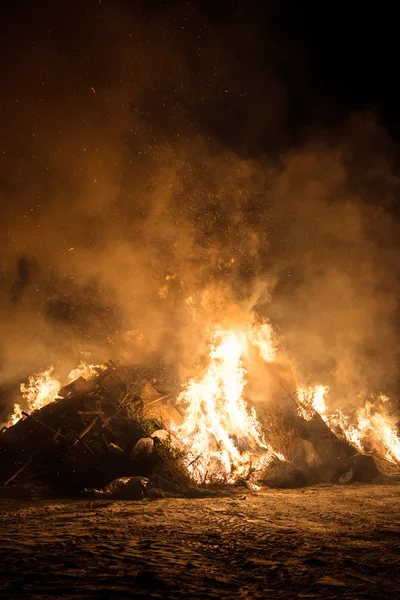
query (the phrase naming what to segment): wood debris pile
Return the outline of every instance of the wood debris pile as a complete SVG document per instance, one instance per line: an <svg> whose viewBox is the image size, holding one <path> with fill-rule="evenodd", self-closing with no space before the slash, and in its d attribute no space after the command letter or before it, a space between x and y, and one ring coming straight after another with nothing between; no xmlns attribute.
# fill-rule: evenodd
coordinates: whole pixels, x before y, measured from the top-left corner
<svg viewBox="0 0 400 600"><path fill-rule="evenodd" d="M24 412L23 417L13 426L3 430L0 434L0 477L1 485L9 488L28 484L48 486L54 491L64 494L75 494L85 488L101 488L116 478L150 474L157 457L144 454L136 449L136 454L131 453L141 438L148 438L158 430L168 429L171 422L180 423L182 416L174 401L178 390L162 369L146 369L142 367L124 367L110 360L94 379L88 381L81 377L61 389L56 400L31 414ZM159 434L156 441L163 436Z"/></svg>
<svg viewBox="0 0 400 600"><path fill-rule="evenodd" d="M23 412L23 416L15 425L0 432L0 484L2 490L14 490L20 487L39 486L61 495L74 495L88 489L102 490L109 495L108 483L120 480L119 486L124 487L131 477L149 478L157 489L173 493L178 489L193 491L187 468L191 463L177 450L171 425L180 425L183 420L182 409L176 401L180 388L162 368L127 367L109 360L93 379L87 380L81 377L59 390L57 400L30 414ZM344 440L338 439L317 414L310 422L300 418L292 408L297 408L292 398L292 406L282 421L270 412L258 415L266 438L286 459L271 462L259 484L274 487L297 487L322 482L350 483L354 481L371 481L383 471L381 464L377 467L375 457L361 455ZM128 487L137 486L141 495L142 481L130 481ZM238 481L239 486L250 482Z"/></svg>

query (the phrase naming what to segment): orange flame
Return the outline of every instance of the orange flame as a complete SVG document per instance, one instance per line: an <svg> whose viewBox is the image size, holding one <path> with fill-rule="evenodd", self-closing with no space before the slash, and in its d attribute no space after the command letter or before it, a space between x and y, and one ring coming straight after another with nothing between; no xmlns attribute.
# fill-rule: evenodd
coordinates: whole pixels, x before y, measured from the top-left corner
<svg viewBox="0 0 400 600"><path fill-rule="evenodd" d="M61 387L61 383L52 377L54 368L52 365L49 369L40 373L30 376L27 384L22 383L20 386L21 393L23 397L27 402L28 410L32 411L40 409L51 402L55 400Z"/></svg>
<svg viewBox="0 0 400 600"><path fill-rule="evenodd" d="M396 418L388 414L385 404L390 400L382 394L377 398L373 398L373 402L367 400L363 407L359 408L355 413L346 415L343 411L338 409L332 412L327 408L328 386L317 385L306 388L301 387L297 388L297 396L300 404L299 414L308 420L317 412L333 432L342 436L362 453L367 454L376 453L395 464L400 462L400 439L396 427Z"/></svg>
<svg viewBox="0 0 400 600"><path fill-rule="evenodd" d="M99 375L99 371L105 370L106 367L103 365L88 364L82 360L78 367L72 370L68 375L68 379L70 382L74 381L80 377L82 377L87 380L90 380L95 378Z"/></svg>
<svg viewBox="0 0 400 600"><path fill-rule="evenodd" d="M297 387L297 397L300 404L299 406L298 413L306 420L310 420L317 412L325 420L327 410L325 398L328 393L328 386L317 385L316 386L302 387Z"/></svg>
<svg viewBox="0 0 400 600"><path fill-rule="evenodd" d="M55 368L52 366L45 371L29 376L28 383L21 383L20 388L21 394L26 403L28 412L32 412L39 409L56 400L59 391L64 384L51 376ZM79 366L68 374L68 378L69 382L73 381L81 376L88 380L98 376L100 370L106 368L102 365L90 365L82 361ZM10 427L16 424L22 417L22 411L23 409L19 403L15 403L13 413L7 422L2 427Z"/></svg>
<svg viewBox="0 0 400 600"><path fill-rule="evenodd" d="M61 387L61 383L52 377L53 368L52 366L45 371L29 376L27 384L21 383L20 388L22 396L26 402L28 411L31 412L39 409L55 400ZM19 403L14 403L14 411L9 420L5 425L6 428L14 425L22 418L22 409Z"/></svg>
<svg viewBox="0 0 400 600"><path fill-rule="evenodd" d="M190 449L194 459L189 466L192 476L199 482L221 481L232 482L239 477L248 476L252 470L256 471L267 465L276 454L265 441L254 409L249 410L243 397L243 393L246 383L246 372L243 361L250 343L257 345L262 355L269 358L273 356L272 344L267 324L263 324L264 329L255 334L253 328L246 332L227 330L217 328L212 335L209 354L209 364L200 377L191 379L177 400L186 406L186 419L176 432L181 441Z"/></svg>

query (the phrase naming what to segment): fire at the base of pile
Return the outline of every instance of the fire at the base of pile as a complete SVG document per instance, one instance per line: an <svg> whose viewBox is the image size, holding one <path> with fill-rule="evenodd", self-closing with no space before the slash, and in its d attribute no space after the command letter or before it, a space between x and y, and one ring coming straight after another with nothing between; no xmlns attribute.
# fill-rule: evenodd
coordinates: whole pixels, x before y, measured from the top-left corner
<svg viewBox="0 0 400 600"><path fill-rule="evenodd" d="M65 486L76 491L89 488L99 489L115 478L148 477L151 486L169 490L214 484L244 484L254 489L260 484L290 486L326 481L370 480L378 474L376 465L387 474L398 476L400 461L400 444L394 416L388 411L389 401L384 395L369 401L352 415L329 410L329 389L324 386L298 386L292 394L276 374L284 396L291 407L282 408L278 402L253 403L246 395L250 365L268 365L275 374L274 366L281 359L271 326L254 318L239 328L214 327L210 330L209 353L205 366L181 388L161 367L122 366L110 361L104 365L81 365L71 372L65 385L56 379L52 367L21 385L21 398L0 437L2 459L0 476L7 487L29 479Z"/></svg>

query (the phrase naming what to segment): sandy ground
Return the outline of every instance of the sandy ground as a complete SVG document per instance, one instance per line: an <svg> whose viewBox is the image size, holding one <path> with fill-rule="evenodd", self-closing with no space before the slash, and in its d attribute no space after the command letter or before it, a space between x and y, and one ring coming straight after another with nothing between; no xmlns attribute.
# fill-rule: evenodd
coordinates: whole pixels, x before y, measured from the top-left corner
<svg viewBox="0 0 400 600"><path fill-rule="evenodd" d="M358 598L396 599L400 597L400 486L353 485L348 487L321 486L299 490L268 490L235 498L203 499L166 499L154 501L42 501L0 500L2 529L0 572L1 598L226 598Z"/></svg>

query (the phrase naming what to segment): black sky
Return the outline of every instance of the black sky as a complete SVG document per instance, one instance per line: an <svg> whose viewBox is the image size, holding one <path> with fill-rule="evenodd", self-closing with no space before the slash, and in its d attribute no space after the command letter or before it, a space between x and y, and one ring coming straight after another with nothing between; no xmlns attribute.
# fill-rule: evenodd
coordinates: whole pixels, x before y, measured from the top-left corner
<svg viewBox="0 0 400 600"><path fill-rule="evenodd" d="M3 91L13 85L15 72L29 62L31 46L45 41L49 51L60 58L59 78L63 79L63 61L70 60L77 65L98 52L99 37L93 34L97 24L106 18L109 10L134 16L138 10L149 20L163 19L167 30L175 35L185 53L195 55L232 23L244 25L247 35L229 38L227 62L237 60L245 68L255 69L261 79L271 61L270 52L276 53L274 68L286 87L288 98L286 140L282 135L277 145L304 138L306 127L325 124L330 127L347 116L349 111L369 109L377 113L394 138L399 139L398 105L400 94L397 66L400 48L395 3L348 3L284 0L254 0L250 2L238 0L147 0L131 1L92 0L84 2L73 1L66 3L60 1L33 3L26 0L17 0L2 3L2 37ZM222 102L216 96L209 119L204 123L213 133L234 141L228 132L247 105L233 94ZM92 64L92 76L95 82L107 76L99 59L98 65ZM226 117L227 108L234 113L233 122ZM53 90L55 95L63 90L61 84ZM118 31L107 40L118 39ZM52 90L45 90L50 101ZM204 66L200 61L197 67L201 70ZM262 146L262 139L256 142Z"/></svg>

